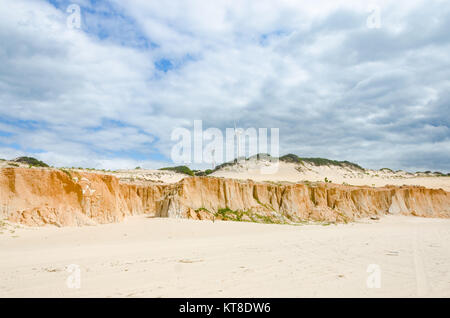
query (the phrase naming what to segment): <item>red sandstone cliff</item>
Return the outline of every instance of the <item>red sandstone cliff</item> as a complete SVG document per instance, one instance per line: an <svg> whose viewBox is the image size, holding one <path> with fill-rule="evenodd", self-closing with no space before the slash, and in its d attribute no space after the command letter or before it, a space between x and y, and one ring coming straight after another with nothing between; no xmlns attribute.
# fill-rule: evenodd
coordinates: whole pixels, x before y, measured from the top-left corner
<svg viewBox="0 0 450 318"><path fill-rule="evenodd" d="M127 215L146 214L152 216L203 219L218 218L226 219L249 220L260 222L296 222L308 220L338 222L347 222L361 217L391 213L397 213L427 217L450 217L450 193L443 190L409 186L375 188L325 184L308 185L304 184L282 184L246 182L236 180L204 177L189 177L175 184L164 185L151 183L139 184L121 183L116 177L105 175L46 169L5 168L0 170L0 215L11 221L33 226L52 224L60 226L68 226L115 222L120 221Z"/></svg>

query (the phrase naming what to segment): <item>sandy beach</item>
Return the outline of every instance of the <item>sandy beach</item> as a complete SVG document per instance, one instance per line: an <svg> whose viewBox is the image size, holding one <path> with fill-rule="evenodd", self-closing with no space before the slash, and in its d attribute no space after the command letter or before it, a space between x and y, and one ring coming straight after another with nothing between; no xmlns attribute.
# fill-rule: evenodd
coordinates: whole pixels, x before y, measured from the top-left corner
<svg viewBox="0 0 450 318"><path fill-rule="evenodd" d="M58 228L51 226L40 228L29 228L10 225L3 228L0 237L0 297L450 297L450 220L399 216L385 216L378 221L364 219L355 223L334 225L304 225L300 226L260 224L242 222L200 221L133 216L120 223L83 227ZM67 279L71 274L65 270L72 264L80 267L80 288L68 288ZM370 263L378 269L380 288L368 288L367 281L373 274Z"/></svg>

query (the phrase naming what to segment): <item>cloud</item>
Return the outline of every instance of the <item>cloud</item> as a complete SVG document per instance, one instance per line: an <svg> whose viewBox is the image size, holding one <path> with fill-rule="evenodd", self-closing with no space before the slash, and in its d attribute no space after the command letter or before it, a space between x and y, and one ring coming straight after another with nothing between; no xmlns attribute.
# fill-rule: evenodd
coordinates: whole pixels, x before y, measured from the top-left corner
<svg viewBox="0 0 450 318"><path fill-rule="evenodd" d="M354 161L366 167L403 169L450 170L449 121L450 63L448 30L450 7L445 1L375 1L381 10L381 29L369 29L365 22L371 13L367 4L360 1L237 1L171 1L167 3L140 0L130 1L96 1L94 5L88 0L79 2L82 14L82 30L66 28L68 1L8 1L9 10L0 12L0 57L2 61L0 72L0 157L18 151L34 155L55 165L82 165L100 167L170 164L171 131L178 126L191 127L194 119L203 119L204 127L231 128L235 120L243 127L280 127L281 152Z"/></svg>

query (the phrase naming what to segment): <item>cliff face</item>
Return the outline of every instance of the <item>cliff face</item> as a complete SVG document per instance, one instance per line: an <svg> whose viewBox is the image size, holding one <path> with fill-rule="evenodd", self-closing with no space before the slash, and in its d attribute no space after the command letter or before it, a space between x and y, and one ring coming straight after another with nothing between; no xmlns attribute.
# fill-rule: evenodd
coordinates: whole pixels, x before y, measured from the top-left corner
<svg viewBox="0 0 450 318"><path fill-rule="evenodd" d="M10 221L35 226L50 224L62 226L84 225L100 223L108 223L121 221L125 216L129 215L146 213L153 216L159 209L159 204L164 195L165 187L161 185L145 186L121 184L117 178L108 175L68 172L56 170L14 168L0 169L0 213Z"/></svg>
<svg viewBox="0 0 450 318"><path fill-rule="evenodd" d="M388 213L420 216L427 217L450 217L450 193L443 190L431 189L410 186L402 187L386 187L380 188L348 186L332 184L316 184L318 185L255 183L251 181L241 182L235 180L199 177L201 178L188 178L175 185L171 195L172 197L166 215L174 217L191 217L197 219L210 218L213 213L220 212L218 216L225 216L232 219L240 216L244 219L263 221L281 222L313 220L318 221L344 222L351 221L357 218Z"/></svg>
<svg viewBox="0 0 450 318"><path fill-rule="evenodd" d="M354 220L360 217L390 213L397 213L428 217L450 217L450 193L440 190L409 186L376 188L347 186L332 184L307 185L303 184L278 184L203 177L186 178L175 184L164 185L151 183L139 184L122 183L113 176L90 173L83 173L44 169L7 168L0 170L0 216L11 221L33 226L52 224L60 226L72 226L116 222L120 221L127 215L143 214L160 217L174 217L200 219L229 219L279 223L298 222L308 220L336 222L345 222Z"/></svg>

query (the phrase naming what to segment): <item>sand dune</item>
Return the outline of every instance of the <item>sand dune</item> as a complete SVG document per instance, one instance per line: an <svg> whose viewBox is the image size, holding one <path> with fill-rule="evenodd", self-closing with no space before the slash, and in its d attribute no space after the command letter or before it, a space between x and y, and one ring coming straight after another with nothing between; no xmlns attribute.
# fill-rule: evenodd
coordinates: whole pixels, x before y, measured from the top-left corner
<svg viewBox="0 0 450 318"><path fill-rule="evenodd" d="M348 167L330 166L316 166L308 163L302 164L279 162L277 172L270 174L261 173L261 167L269 167L270 163L263 161L247 161L240 164L225 167L213 173L212 176L245 180L250 179L256 181L287 181L291 182L310 181L324 181L326 177L331 182L339 184L360 185L374 186L379 187L389 185L417 185L437 189L441 188L450 192L450 176L437 176L433 174L419 174L408 173L403 171L395 172L388 170L364 170L352 169Z"/></svg>
<svg viewBox="0 0 450 318"><path fill-rule="evenodd" d="M111 173L111 174L124 181L140 182L138 181L144 182L148 181L161 183L165 184L169 184L178 182L187 176L187 175L171 171L163 170L138 169L128 170L119 170L115 172Z"/></svg>
<svg viewBox="0 0 450 318"><path fill-rule="evenodd" d="M356 223L325 226L318 225L298 226L257 224L253 223L200 221L150 218L139 216L129 218L123 223L77 228L63 228L47 227L38 229L26 228L11 229L0 235L0 297L241 297L426 297L430 296L450 297L450 220L397 216L388 216L379 221L363 220ZM80 289L68 288L66 282L71 273L65 270L70 263L80 267ZM368 288L367 281L374 274L366 271L374 263L380 270L380 288Z"/></svg>

